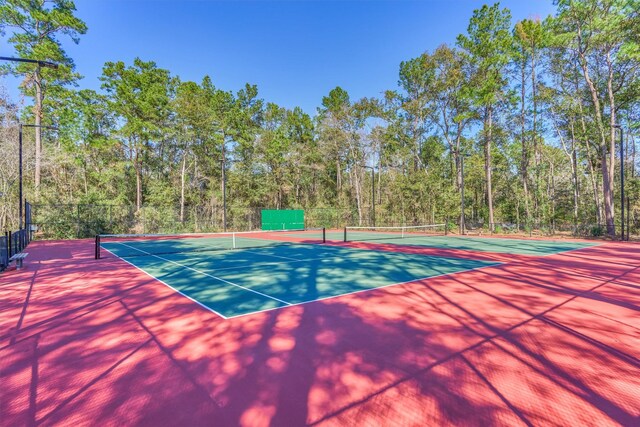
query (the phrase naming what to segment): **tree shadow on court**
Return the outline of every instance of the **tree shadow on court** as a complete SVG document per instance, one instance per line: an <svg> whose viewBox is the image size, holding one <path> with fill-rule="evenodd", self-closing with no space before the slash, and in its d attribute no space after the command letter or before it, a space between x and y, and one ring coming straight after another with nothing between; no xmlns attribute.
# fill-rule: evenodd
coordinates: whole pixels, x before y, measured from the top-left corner
<svg viewBox="0 0 640 427"><path fill-rule="evenodd" d="M225 320L220 318L121 262L42 265L27 300L31 270L14 276L26 302L7 311L18 328L1 336L3 396L0 415L12 425L47 424L207 425L444 425L512 425L616 423L630 425L637 421L638 379L637 329L631 325L638 318L627 289L617 289L603 293L632 269L623 267L603 273L602 260L619 256L617 251L603 247L582 259L546 259L526 265L493 267ZM318 298L318 264L310 263L305 299Z"/></svg>

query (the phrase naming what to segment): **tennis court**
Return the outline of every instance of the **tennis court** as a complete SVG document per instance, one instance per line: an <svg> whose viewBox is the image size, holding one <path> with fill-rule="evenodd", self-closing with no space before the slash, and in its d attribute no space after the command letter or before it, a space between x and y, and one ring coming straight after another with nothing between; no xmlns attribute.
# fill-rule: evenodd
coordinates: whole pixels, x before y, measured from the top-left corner
<svg viewBox="0 0 640 427"><path fill-rule="evenodd" d="M280 240L271 240L283 233L253 233L212 237L153 240L119 239L119 241L102 243L102 248L119 257L170 287L214 312L226 318L294 305L397 284L495 265L491 262L356 249L315 244L285 244ZM232 248L234 237L237 245L232 251L215 250Z"/></svg>
<svg viewBox="0 0 640 427"><path fill-rule="evenodd" d="M640 415L640 353L639 316L640 246L623 242L562 241L452 236L432 227L395 229L297 230L175 235L103 235L95 240L35 241L29 245L29 260L25 268L0 275L0 374L3 384L0 414L7 425L212 425L237 426L450 425L636 425Z"/></svg>
<svg viewBox="0 0 640 427"><path fill-rule="evenodd" d="M555 240L489 237L478 237L447 235L444 230L444 225L429 225L427 226L381 227L347 227L345 231L328 233L327 239L341 241L339 240L358 242L378 242L388 244L421 246L444 249L450 249L472 251L541 256L554 254L594 246L598 243Z"/></svg>

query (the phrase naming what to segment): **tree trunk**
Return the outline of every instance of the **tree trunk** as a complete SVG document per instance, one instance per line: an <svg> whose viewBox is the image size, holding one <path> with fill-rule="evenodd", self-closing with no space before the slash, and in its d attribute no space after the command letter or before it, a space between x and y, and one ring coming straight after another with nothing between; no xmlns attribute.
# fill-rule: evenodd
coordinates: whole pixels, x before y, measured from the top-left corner
<svg viewBox="0 0 640 427"><path fill-rule="evenodd" d="M282 209L283 203L282 204L283 198L283 187L282 182L283 180L278 175L277 184L278 188L277 199L278 197L277 204L277 209Z"/></svg>
<svg viewBox="0 0 640 427"><path fill-rule="evenodd" d="M613 233L615 234L615 230L613 227L614 222L615 224L614 210L613 187L615 171L615 155L616 117L616 109L615 98L613 90L613 66L609 52L606 57L608 68L608 72L607 89L609 104L610 125L608 159L608 167L606 171L608 174L606 178L608 190L606 194L609 200L607 212L608 218L607 224L612 223ZM623 167L623 160L621 157L620 162L621 162L620 167ZM603 168L603 176L605 170ZM622 223L620 227L624 227Z"/></svg>
<svg viewBox="0 0 640 427"><path fill-rule="evenodd" d="M340 162L337 158L336 161L336 195L339 200L339 198L342 184L341 181L341 177Z"/></svg>
<svg viewBox="0 0 640 427"><path fill-rule="evenodd" d="M524 196L524 200L527 222L529 222L531 218L531 214L529 204L528 175L529 154L526 139L526 110L525 99L526 95L525 86L526 79L525 70L525 63L523 59L521 70L521 147L522 151L521 158L521 176Z"/></svg>
<svg viewBox="0 0 640 427"><path fill-rule="evenodd" d="M382 163L381 154L380 156L381 149L379 149L378 152L378 160L377 169L379 173L378 174L377 192L378 194L378 205L382 205Z"/></svg>
<svg viewBox="0 0 640 427"><path fill-rule="evenodd" d="M486 137L485 146L485 168L487 195L487 201L489 212L490 231L493 231L494 227L494 214L493 210L492 187L491 158L492 129L492 107L489 107L487 111L487 118L485 124L485 133Z"/></svg>
<svg viewBox="0 0 640 427"><path fill-rule="evenodd" d="M462 181L463 177L462 174L461 159L461 155L459 152L455 152L453 155L455 167L455 177L456 189L460 194L462 187Z"/></svg>
<svg viewBox="0 0 640 427"><path fill-rule="evenodd" d="M579 218L579 191L578 174L577 170L578 166L577 161L577 155L575 134L573 120L571 123L571 165L573 181L573 186L574 206L573 213L574 223L574 227L577 227L578 222Z"/></svg>
<svg viewBox="0 0 640 427"><path fill-rule="evenodd" d="M139 160L139 148L135 148L135 159L134 164L135 162L136 180L136 206L138 211L140 211L142 204L142 184L141 167L141 163Z"/></svg>
<svg viewBox="0 0 640 427"><path fill-rule="evenodd" d="M598 95L597 89L590 77L587 65L587 60L581 52L581 60L579 61L582 69L583 75L589 89L593 104L596 124L599 132L600 140L600 153L603 184L603 192L605 216L607 231L608 236L615 236L614 212L613 193L613 176L614 172L613 168L614 150L614 129L611 130L612 137L609 142L609 147L607 147L607 141L602 114L600 102ZM611 110L611 120L615 120L615 111Z"/></svg>
<svg viewBox="0 0 640 427"><path fill-rule="evenodd" d="M42 147L41 128L40 128L42 120L42 83L39 69L37 68L34 74L34 81L36 92L35 104L34 109L35 129L35 177L34 182L36 199L37 197L38 199L41 180L41 169Z"/></svg>
<svg viewBox="0 0 640 427"><path fill-rule="evenodd" d="M630 165L631 171L630 170L631 176L633 179L636 175L635 167L636 163L636 150L635 139L632 133L627 139L627 149L631 151L631 160L627 159L627 160Z"/></svg>
<svg viewBox="0 0 640 427"><path fill-rule="evenodd" d="M359 221L359 225L362 225L363 214L362 207L362 200L361 185L360 181L358 177L358 168L351 168L352 179L354 186L356 194L356 201Z"/></svg>
<svg viewBox="0 0 640 427"><path fill-rule="evenodd" d="M221 149L221 160L220 165L221 169L220 184L220 188L221 190L223 207L222 212L222 216L223 230L227 232L227 219L226 198L227 194L226 189L226 148L225 144L226 136L223 132L222 144ZM212 197L216 197L213 194Z"/></svg>
<svg viewBox="0 0 640 427"><path fill-rule="evenodd" d="M533 112L532 117L532 139L535 173L534 196L535 200L534 204L538 210L540 205L538 186L540 179L540 171L541 155L538 143L537 126L537 99L535 63L535 47L532 45L531 58L531 73L532 95Z"/></svg>
<svg viewBox="0 0 640 427"><path fill-rule="evenodd" d="M185 197L185 186L186 164L186 157L187 159L186 152L183 154L183 158L181 172L181 188L180 211L180 222L184 224L184 219Z"/></svg>
<svg viewBox="0 0 640 427"><path fill-rule="evenodd" d="M578 103L580 115L580 119L582 134L585 139L584 141L588 166L589 166L591 184L593 189L594 199L596 206L596 220L598 225L602 224L602 203L596 179L596 172L592 160L592 156L588 136L584 113L583 112L582 104Z"/></svg>
<svg viewBox="0 0 640 427"><path fill-rule="evenodd" d="M555 227L555 180L554 165L552 161L549 161L550 169L550 185L549 196L551 203L551 209L549 221L551 226L552 234Z"/></svg>
<svg viewBox="0 0 640 427"><path fill-rule="evenodd" d="M590 174L590 178L591 184L593 189L594 199L596 203L596 220L598 225L602 224L602 213L600 195L599 189L596 178L596 171L590 159L589 158L588 162Z"/></svg>

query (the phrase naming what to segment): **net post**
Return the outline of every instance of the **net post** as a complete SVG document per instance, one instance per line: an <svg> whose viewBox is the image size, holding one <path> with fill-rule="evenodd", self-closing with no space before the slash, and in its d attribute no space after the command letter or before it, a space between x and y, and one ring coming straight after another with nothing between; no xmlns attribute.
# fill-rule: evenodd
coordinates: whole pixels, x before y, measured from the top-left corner
<svg viewBox="0 0 640 427"><path fill-rule="evenodd" d="M326 243L326 229L324 226L322 229L322 243Z"/></svg>
<svg viewBox="0 0 640 427"><path fill-rule="evenodd" d="M342 241L347 242L347 227L344 227L344 240Z"/></svg>
<svg viewBox="0 0 640 427"><path fill-rule="evenodd" d="M95 240L95 253L94 255L96 260L99 259L100 259L100 235L96 235Z"/></svg>

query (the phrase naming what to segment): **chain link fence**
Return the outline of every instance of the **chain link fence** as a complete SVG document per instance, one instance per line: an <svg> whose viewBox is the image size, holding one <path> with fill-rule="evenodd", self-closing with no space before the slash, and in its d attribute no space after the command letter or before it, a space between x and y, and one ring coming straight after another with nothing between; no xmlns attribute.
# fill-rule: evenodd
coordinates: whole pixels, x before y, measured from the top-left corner
<svg viewBox="0 0 640 427"><path fill-rule="evenodd" d="M138 210L133 205L82 204L35 204L29 209L32 219L30 228L36 239L65 239L93 237L98 234L143 233L165 233L218 232L224 229L224 210L222 206L187 206L181 216L179 208L160 206L145 206ZM606 235L606 225L593 223L552 222L520 223L506 222L494 223L492 228L489 223L467 220L465 226L466 235L482 234L560 237L600 237ZM355 225L364 226L374 226L373 216L370 207L366 206L358 213L357 209L333 208L315 208L305 209L305 226L309 228L322 227L334 229ZM459 232L459 218L438 216L432 212L427 214L414 212L409 214L393 213L376 206L376 226L405 226L441 223L447 223L450 232ZM272 207L227 206L226 218L227 230L232 231L258 230L261 226L261 211ZM640 212L632 210L628 214L629 233L632 237L640 235ZM620 231L619 222L616 226L616 233Z"/></svg>

